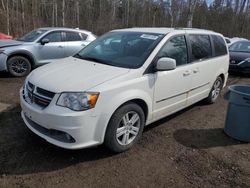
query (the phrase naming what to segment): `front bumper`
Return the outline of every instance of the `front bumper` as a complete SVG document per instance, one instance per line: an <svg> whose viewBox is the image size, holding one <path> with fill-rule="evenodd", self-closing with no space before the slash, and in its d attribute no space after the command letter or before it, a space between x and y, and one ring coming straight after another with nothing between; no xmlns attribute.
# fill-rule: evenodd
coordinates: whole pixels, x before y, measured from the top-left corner
<svg viewBox="0 0 250 188"><path fill-rule="evenodd" d="M6 54L2 53L0 53L0 71L7 71L7 60L8 56Z"/></svg>
<svg viewBox="0 0 250 188"><path fill-rule="evenodd" d="M50 105L45 108L46 109L41 109L36 106L28 103L24 100L21 89L20 94L20 101L22 109L21 113L23 120L28 128L33 132L47 141L57 146L68 149L77 149L89 147L101 144L100 135L98 135L98 116L92 116L91 110L80 112L75 112L70 110L66 108L55 105L56 97L51 101Z"/></svg>

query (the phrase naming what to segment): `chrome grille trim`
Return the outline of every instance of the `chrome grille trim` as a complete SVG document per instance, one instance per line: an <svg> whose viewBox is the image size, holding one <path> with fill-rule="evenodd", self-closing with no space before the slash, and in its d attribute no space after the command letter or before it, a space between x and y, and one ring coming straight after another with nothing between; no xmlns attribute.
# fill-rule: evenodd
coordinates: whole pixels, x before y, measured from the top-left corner
<svg viewBox="0 0 250 188"><path fill-rule="evenodd" d="M42 96L46 96L47 98L51 98L52 99L54 97L55 93L45 90L39 87L37 87L36 90L36 92Z"/></svg>
<svg viewBox="0 0 250 188"><path fill-rule="evenodd" d="M52 96L52 98L39 94L35 89L34 94L35 96L36 94L36 96L44 99L49 100L51 101L53 98Z"/></svg>
<svg viewBox="0 0 250 188"><path fill-rule="evenodd" d="M50 103L55 95L55 93L45 90L41 88L36 87L35 85L29 82L28 81L24 88L23 97L27 103L32 104L30 105L35 104L42 108L46 108Z"/></svg>

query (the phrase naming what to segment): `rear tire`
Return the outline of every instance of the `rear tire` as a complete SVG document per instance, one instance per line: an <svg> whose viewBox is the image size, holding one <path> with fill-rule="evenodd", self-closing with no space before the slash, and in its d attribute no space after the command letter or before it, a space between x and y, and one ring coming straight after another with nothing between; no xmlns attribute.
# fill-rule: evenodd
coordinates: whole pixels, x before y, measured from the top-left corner
<svg viewBox="0 0 250 188"><path fill-rule="evenodd" d="M26 58L22 56L15 56L8 59L7 64L7 68L9 73L13 76L17 77L21 77L25 76L29 74L31 70L31 65L30 61Z"/></svg>
<svg viewBox="0 0 250 188"><path fill-rule="evenodd" d="M204 100L209 104L213 104L218 98L221 92L223 85L223 79L221 77L217 77L217 78L213 85L208 97Z"/></svg>
<svg viewBox="0 0 250 188"><path fill-rule="evenodd" d="M141 107L138 105L134 103L127 103L115 111L111 118L106 131L104 143L106 147L107 147L112 151L116 153L123 152L129 149L138 141L142 134L145 122L145 116L143 111Z"/></svg>

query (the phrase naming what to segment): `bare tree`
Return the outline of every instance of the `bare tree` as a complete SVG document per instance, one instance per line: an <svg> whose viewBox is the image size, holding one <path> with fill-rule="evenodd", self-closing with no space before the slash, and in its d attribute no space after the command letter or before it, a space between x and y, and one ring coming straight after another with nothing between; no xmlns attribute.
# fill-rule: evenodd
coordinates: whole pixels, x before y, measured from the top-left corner
<svg viewBox="0 0 250 188"><path fill-rule="evenodd" d="M80 12L79 8L80 8L79 0L76 0L76 17L77 25L78 29L80 25Z"/></svg>
<svg viewBox="0 0 250 188"><path fill-rule="evenodd" d="M64 28L65 24L65 0L62 0L62 25Z"/></svg>
<svg viewBox="0 0 250 188"><path fill-rule="evenodd" d="M7 29L6 30L9 36L10 32L10 24L9 15L10 17L9 12L9 1L8 0L4 1L5 0L1 0L2 8L5 14L6 22L6 27Z"/></svg>
<svg viewBox="0 0 250 188"><path fill-rule="evenodd" d="M25 30L25 11L24 0L21 0L21 8L22 22L22 31L24 34Z"/></svg>
<svg viewBox="0 0 250 188"><path fill-rule="evenodd" d="M188 27L192 28L193 24L192 25L193 21L193 17L196 6L198 2L198 0L189 0L187 1L188 3L188 14L187 27Z"/></svg>
<svg viewBox="0 0 250 188"><path fill-rule="evenodd" d="M250 37L250 8L250 0L212 0L209 4L207 0L0 0L0 30L14 36L19 36L37 27L50 26L60 26L77 27L89 30L97 34L101 34L115 28L132 27L145 27L149 26L174 27L194 27L210 29L223 33L224 35L233 36Z"/></svg>

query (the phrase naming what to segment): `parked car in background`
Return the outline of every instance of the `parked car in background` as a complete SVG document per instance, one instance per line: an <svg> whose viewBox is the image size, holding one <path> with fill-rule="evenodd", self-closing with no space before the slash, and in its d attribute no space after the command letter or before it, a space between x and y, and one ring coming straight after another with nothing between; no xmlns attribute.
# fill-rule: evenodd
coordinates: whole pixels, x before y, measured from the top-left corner
<svg viewBox="0 0 250 188"><path fill-rule="evenodd" d="M247 39L238 37L228 38L230 37L225 37L225 41L226 41L228 47L229 47L236 42L243 41L247 41Z"/></svg>
<svg viewBox="0 0 250 188"><path fill-rule="evenodd" d="M204 99L209 103L214 103L225 85L228 77L229 56L224 37L220 34L210 31L195 29L148 28L133 28L112 31L102 36L93 42L73 57L69 57L36 69L26 79L24 85L20 92L20 98L22 110L22 118L29 129L52 144L69 149L75 149L88 147L104 143L110 149L116 152L123 152L135 144L141 136L144 126L149 124Z"/></svg>
<svg viewBox="0 0 250 188"><path fill-rule="evenodd" d="M9 35L7 35L3 33L0 32L0 40L11 40L13 37Z"/></svg>
<svg viewBox="0 0 250 188"><path fill-rule="evenodd" d="M243 41L248 41L248 39L239 37L234 37L230 39L231 43L232 44L236 42Z"/></svg>
<svg viewBox="0 0 250 188"><path fill-rule="evenodd" d="M90 32L85 30L74 29L64 28L39 28L28 33L22 37L16 40L6 41L0 41L0 71L8 71L12 75L18 77L27 75L32 69L38 66L49 63L53 60L67 57L75 54L91 42L96 39L96 36Z"/></svg>
<svg viewBox="0 0 250 188"><path fill-rule="evenodd" d="M229 72L234 73L250 73L250 41L240 41L233 44L229 47L230 57L230 61Z"/></svg>

